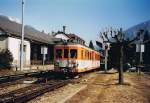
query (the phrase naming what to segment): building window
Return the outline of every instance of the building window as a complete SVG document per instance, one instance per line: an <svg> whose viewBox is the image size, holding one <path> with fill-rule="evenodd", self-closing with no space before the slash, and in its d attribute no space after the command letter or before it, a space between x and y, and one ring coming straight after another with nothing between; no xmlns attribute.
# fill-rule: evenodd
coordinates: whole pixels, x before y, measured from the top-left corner
<svg viewBox="0 0 150 103"><path fill-rule="evenodd" d="M0 35L4 35L5 34L1 29L0 31Z"/></svg>
<svg viewBox="0 0 150 103"><path fill-rule="evenodd" d="M23 52L26 52L26 47L28 46L24 45L23 46ZM21 50L21 43L20 45L20 52Z"/></svg>

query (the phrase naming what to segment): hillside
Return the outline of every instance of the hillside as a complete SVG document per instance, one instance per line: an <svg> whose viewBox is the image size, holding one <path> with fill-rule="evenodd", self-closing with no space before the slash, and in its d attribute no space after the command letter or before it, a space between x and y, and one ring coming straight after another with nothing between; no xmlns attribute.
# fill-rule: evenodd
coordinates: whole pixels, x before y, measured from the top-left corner
<svg viewBox="0 0 150 103"><path fill-rule="evenodd" d="M148 30L149 34L150 32L150 20L147 21L139 24L138 24L126 30L125 33L130 37L134 37L137 31L140 29Z"/></svg>

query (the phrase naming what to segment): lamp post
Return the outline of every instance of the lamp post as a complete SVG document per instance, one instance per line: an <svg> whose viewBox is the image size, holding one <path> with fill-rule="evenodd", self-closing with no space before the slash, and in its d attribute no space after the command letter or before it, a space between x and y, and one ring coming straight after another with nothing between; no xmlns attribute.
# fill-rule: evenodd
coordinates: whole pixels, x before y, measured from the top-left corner
<svg viewBox="0 0 150 103"><path fill-rule="evenodd" d="M24 58L23 54L24 50L23 52L24 42L24 0L22 0L22 24L21 37L21 45L20 58L20 70L24 69L23 68L23 58Z"/></svg>

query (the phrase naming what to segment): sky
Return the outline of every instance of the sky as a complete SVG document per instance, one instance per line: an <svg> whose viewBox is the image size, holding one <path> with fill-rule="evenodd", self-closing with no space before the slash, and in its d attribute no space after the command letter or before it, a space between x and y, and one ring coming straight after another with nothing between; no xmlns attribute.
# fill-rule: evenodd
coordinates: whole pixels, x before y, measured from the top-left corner
<svg viewBox="0 0 150 103"><path fill-rule="evenodd" d="M66 28L66 32L69 33L74 33L84 39L88 42L93 39L93 42L98 39L99 32L105 28L110 26L118 28L122 27L125 30L137 24L145 21L150 20L150 0L25 0L25 11L24 18L25 24L30 25L37 29L41 31L43 30L47 33L54 31L55 32L59 30L62 30L63 25L67 26ZM21 0L0 0L0 14L17 18L21 20Z"/></svg>

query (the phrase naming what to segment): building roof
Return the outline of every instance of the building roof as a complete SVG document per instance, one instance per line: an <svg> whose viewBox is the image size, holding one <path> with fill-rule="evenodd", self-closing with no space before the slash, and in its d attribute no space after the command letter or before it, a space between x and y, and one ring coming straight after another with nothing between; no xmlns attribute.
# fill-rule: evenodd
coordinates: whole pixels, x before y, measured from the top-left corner
<svg viewBox="0 0 150 103"><path fill-rule="evenodd" d="M74 34L66 34L71 38L77 38L85 42L83 39L78 36Z"/></svg>
<svg viewBox="0 0 150 103"><path fill-rule="evenodd" d="M55 38L52 36L39 31L34 28L30 26L27 26L27 24L24 28L24 38L29 40L30 41L44 43L48 44L52 44L56 41L58 41L61 39ZM0 29L4 30L7 34L7 35L11 36L15 36L20 38L21 36L21 24L18 23L10 20L8 17L2 16L0 14Z"/></svg>
<svg viewBox="0 0 150 103"><path fill-rule="evenodd" d="M55 36L59 34L63 34L69 38L70 39L74 38L75 39L79 39L85 42L85 40L84 40L80 37L74 34L69 33L71 34L67 34L61 31L59 31L52 36Z"/></svg>
<svg viewBox="0 0 150 103"><path fill-rule="evenodd" d="M53 34L54 37L59 34L62 34L66 36L66 38L67 36L69 40L70 39L69 35L61 31L59 31Z"/></svg>

